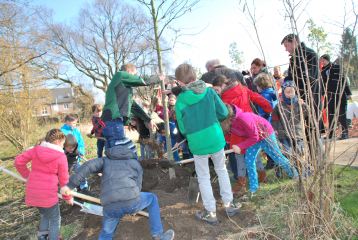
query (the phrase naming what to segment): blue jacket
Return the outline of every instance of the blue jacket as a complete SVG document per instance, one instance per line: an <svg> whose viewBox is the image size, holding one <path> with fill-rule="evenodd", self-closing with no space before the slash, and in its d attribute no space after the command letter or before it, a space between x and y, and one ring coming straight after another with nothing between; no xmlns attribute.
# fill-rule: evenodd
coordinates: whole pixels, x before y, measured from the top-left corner
<svg viewBox="0 0 358 240"><path fill-rule="evenodd" d="M107 157L97 158L86 162L79 168L78 168L70 178L67 186L72 189L79 185L86 177L92 173L102 171L100 193L100 201L104 211L108 211L120 208L130 207L139 202L141 198L141 194L143 170L137 159L136 154L128 148L123 146L116 146L106 150L105 153Z"/></svg>
<svg viewBox="0 0 358 240"><path fill-rule="evenodd" d="M277 103L277 99L276 94L273 88L268 88L264 90L260 93L266 100L268 100L272 108L274 108ZM259 114L262 118L266 114L260 106L258 106ZM271 124L271 113L270 115L267 119L267 122L268 120Z"/></svg>
<svg viewBox="0 0 358 240"><path fill-rule="evenodd" d="M177 136L179 133L178 128L177 128L175 123L171 122L169 122L170 133L171 143L173 148L176 142ZM167 149L165 136L160 135L159 138L159 142L164 142L164 150L166 153ZM177 151L173 153L174 160L176 161L180 161L180 159L178 151Z"/></svg>
<svg viewBox="0 0 358 240"><path fill-rule="evenodd" d="M70 126L68 126L65 124L61 129L65 134L66 135L70 133L75 136L76 139L78 143L79 154L85 156L85 146L84 141L80 132L76 127L72 130Z"/></svg>

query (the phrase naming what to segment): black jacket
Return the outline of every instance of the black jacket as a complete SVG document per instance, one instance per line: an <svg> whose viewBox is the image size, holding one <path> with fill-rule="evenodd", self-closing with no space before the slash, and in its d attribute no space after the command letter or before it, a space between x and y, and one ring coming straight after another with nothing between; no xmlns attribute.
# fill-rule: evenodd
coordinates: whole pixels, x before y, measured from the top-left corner
<svg viewBox="0 0 358 240"><path fill-rule="evenodd" d="M139 120L139 138L140 140L147 139L150 137L150 133L148 128L145 125L144 120L140 119Z"/></svg>
<svg viewBox="0 0 358 240"><path fill-rule="evenodd" d="M234 73L240 72L238 70L230 69L223 65L220 65L215 67L212 70L202 75L201 80L202 80L206 83L212 84L213 81L216 76L223 75L227 77L228 78L235 78L239 80L245 86L241 72L236 75Z"/></svg>
<svg viewBox="0 0 358 240"><path fill-rule="evenodd" d="M78 160L79 154L78 144L76 144L75 150L71 153L70 153L66 151L65 150L65 154L67 158L68 166L68 172L71 173L73 169L76 165Z"/></svg>
<svg viewBox="0 0 358 240"><path fill-rule="evenodd" d="M143 170L136 157L135 153L128 148L121 146L116 146L106 150L105 153L107 157L97 158L84 163L80 168L76 169L75 173L71 176L67 185L71 189L77 186L91 173L101 171L103 174L101 178L100 200L104 211L108 211L120 208L129 207L139 202L141 198L141 194Z"/></svg>
<svg viewBox="0 0 358 240"><path fill-rule="evenodd" d="M330 108L334 108L337 103L338 103L339 99L340 92L342 88L344 89L343 93L341 97L341 103L347 104L346 103L347 99L347 95L352 95L352 91L347 83L343 86L344 82L344 77L343 72L340 78L340 65L334 64L335 63L331 63L326 66L322 68L322 72L321 73L324 86L324 89L327 89L327 95L328 105ZM326 105L326 100L325 103Z"/></svg>

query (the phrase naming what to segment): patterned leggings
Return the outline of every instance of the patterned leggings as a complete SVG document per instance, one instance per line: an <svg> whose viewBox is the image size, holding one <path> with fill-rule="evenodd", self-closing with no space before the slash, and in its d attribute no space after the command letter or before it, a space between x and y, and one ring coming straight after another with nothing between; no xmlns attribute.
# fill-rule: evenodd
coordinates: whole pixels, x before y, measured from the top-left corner
<svg viewBox="0 0 358 240"><path fill-rule="evenodd" d="M269 155L277 165L284 169L291 178L298 177L296 169L290 164L288 158L284 157L278 148L276 138L274 133L267 138L257 143L246 150L245 159L246 166L248 174L250 189L251 192L255 192L258 187L259 187L256 169L256 158L258 154L260 149L261 149Z"/></svg>
<svg viewBox="0 0 358 240"><path fill-rule="evenodd" d="M47 208L37 207L38 210L43 214L38 232L38 236L47 235L49 240L57 240L59 236L59 233L61 221L60 210L58 201L53 207Z"/></svg>

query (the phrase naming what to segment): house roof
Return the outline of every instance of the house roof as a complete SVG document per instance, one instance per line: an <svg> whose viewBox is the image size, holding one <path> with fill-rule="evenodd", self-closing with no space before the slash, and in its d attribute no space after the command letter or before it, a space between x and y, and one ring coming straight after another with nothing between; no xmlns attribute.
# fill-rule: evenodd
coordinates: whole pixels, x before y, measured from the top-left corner
<svg viewBox="0 0 358 240"><path fill-rule="evenodd" d="M64 103L73 102L74 98L73 99L72 89L70 88L56 88L51 91L52 98L51 100L51 104L62 103ZM57 98L57 102L56 100Z"/></svg>

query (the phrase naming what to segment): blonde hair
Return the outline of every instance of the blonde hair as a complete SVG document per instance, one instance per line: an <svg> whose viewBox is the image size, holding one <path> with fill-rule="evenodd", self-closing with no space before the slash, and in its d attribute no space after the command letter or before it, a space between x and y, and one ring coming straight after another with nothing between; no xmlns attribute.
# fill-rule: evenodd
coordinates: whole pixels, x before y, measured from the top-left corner
<svg viewBox="0 0 358 240"><path fill-rule="evenodd" d="M259 74L256 78L255 77L254 84L259 87L263 90L267 89L268 88L272 87L272 83L268 74L264 73Z"/></svg>
<svg viewBox="0 0 358 240"><path fill-rule="evenodd" d="M231 123L234 118L234 112L232 106L226 103L225 104L225 105L227 108L229 112L229 113L226 118L222 121L221 120L220 125L222 129L224 135L226 135L230 133L231 125Z"/></svg>
<svg viewBox="0 0 358 240"><path fill-rule="evenodd" d="M137 69L137 68L134 64L130 63L126 63L121 66L121 71L127 71L129 69L133 71Z"/></svg>
<svg viewBox="0 0 358 240"><path fill-rule="evenodd" d="M77 140L73 134L68 134L67 133L66 138L64 145L65 149L67 147L75 147L77 144Z"/></svg>
<svg viewBox="0 0 358 240"><path fill-rule="evenodd" d="M187 84L196 80L197 75L195 69L190 65L185 63L178 66L175 71L175 78L180 81L186 84Z"/></svg>
<svg viewBox="0 0 358 240"><path fill-rule="evenodd" d="M159 102L159 97L154 97L152 101L152 106L153 110L155 110L157 106L158 100Z"/></svg>
<svg viewBox="0 0 358 240"><path fill-rule="evenodd" d="M52 143L56 140L62 140L66 138L66 135L59 129L53 129L49 131L48 131L46 135L45 139L41 139L35 144L39 145L44 141L51 143Z"/></svg>
<svg viewBox="0 0 358 240"><path fill-rule="evenodd" d="M142 106L145 107L149 107L150 105L148 101L144 101L143 103L142 101Z"/></svg>

